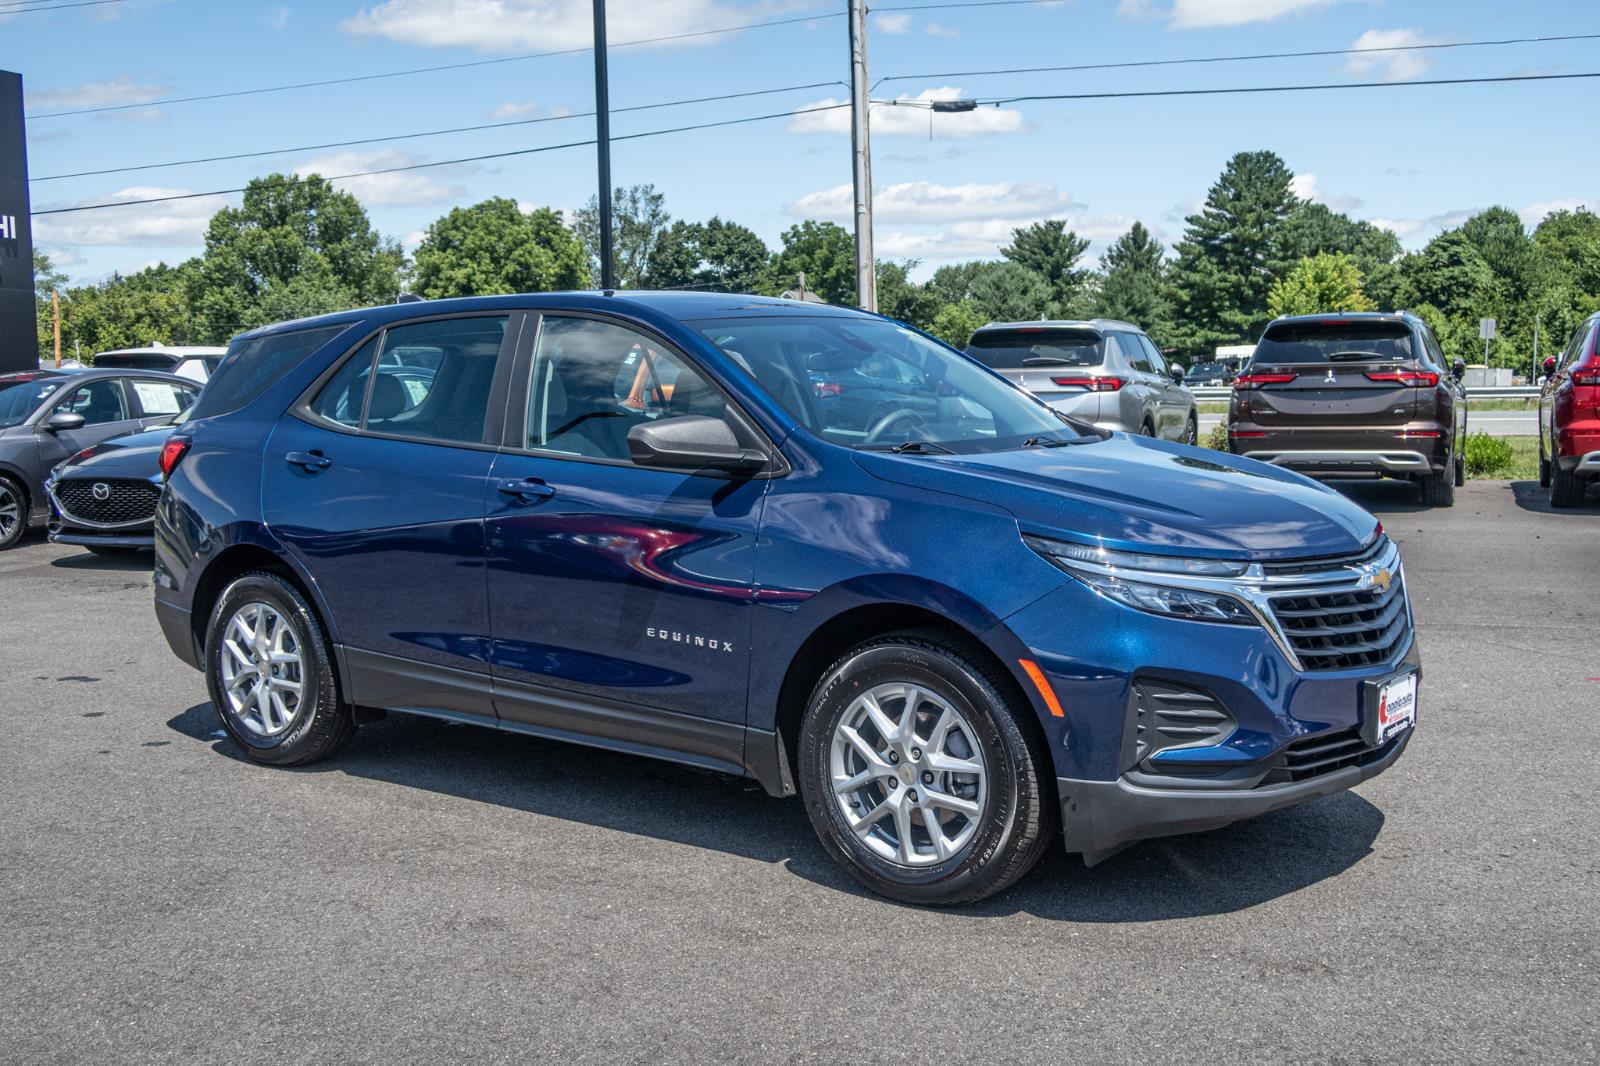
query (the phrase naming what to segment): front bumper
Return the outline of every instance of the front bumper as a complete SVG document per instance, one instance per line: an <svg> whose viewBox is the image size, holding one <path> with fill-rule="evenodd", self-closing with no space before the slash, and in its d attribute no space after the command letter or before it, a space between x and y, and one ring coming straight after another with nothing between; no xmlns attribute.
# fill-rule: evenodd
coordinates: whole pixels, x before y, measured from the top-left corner
<svg viewBox="0 0 1600 1066"><path fill-rule="evenodd" d="M154 542L153 533L105 533L89 530L83 530L52 521L48 531L48 540L52 543L92 547L96 546L153 550Z"/></svg>
<svg viewBox="0 0 1600 1066"><path fill-rule="evenodd" d="M1120 778L1111 782L1057 778L1067 852L1081 853L1090 866L1139 840L1210 830L1349 789L1383 772L1396 762L1416 731L1414 726L1372 753L1363 761L1303 781L1245 789L1215 790L1145 787Z"/></svg>

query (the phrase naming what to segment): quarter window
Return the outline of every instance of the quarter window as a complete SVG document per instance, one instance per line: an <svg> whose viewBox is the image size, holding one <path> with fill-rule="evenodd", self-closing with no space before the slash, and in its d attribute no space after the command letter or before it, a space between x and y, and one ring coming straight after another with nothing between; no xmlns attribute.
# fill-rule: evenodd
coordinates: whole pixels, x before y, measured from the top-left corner
<svg viewBox="0 0 1600 1066"><path fill-rule="evenodd" d="M312 411L320 417L353 429L360 427L374 357L378 348L378 337L374 337L361 346L340 368L324 387L312 405Z"/></svg>
<svg viewBox="0 0 1600 1066"><path fill-rule="evenodd" d="M663 418L693 415L725 419L727 414L724 396L700 372L643 335L624 327L594 320L545 316L535 355L526 426L526 442L529 449L598 459L629 460L627 434L634 426Z"/></svg>
<svg viewBox="0 0 1600 1066"><path fill-rule="evenodd" d="M99 380L82 385L62 401L55 411L83 415L86 425L97 425L123 421L129 418L125 397L120 382L116 380Z"/></svg>

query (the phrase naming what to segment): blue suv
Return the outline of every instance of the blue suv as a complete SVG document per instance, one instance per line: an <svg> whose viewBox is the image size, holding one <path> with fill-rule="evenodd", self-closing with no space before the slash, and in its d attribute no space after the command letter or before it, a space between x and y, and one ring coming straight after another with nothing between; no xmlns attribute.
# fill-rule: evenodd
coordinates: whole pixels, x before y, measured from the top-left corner
<svg viewBox="0 0 1600 1066"><path fill-rule="evenodd" d="M1308 478L1239 457L1101 430L1063 417L973 359L904 325L855 310L752 297L687 293L572 293L401 304L274 326L238 337L187 420L164 445L155 573L156 614L173 650L204 673L226 732L256 761L291 766L329 755L386 711L420 714L654 756L751 777L774 796L801 795L825 848L864 886L900 900L944 905L981 899L1020 879L1056 835L1091 864L1141 838L1212 828L1353 786L1392 765L1411 737L1421 665L1397 549L1368 512Z"/></svg>

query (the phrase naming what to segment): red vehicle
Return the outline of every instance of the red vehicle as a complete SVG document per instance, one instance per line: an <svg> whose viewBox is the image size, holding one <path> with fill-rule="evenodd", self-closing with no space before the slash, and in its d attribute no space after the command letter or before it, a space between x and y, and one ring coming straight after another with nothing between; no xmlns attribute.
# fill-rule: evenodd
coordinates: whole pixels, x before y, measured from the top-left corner
<svg viewBox="0 0 1600 1066"><path fill-rule="evenodd" d="M1545 359L1544 369L1546 376L1540 399L1540 484L1549 489L1552 507L1567 508L1583 505L1590 482L1600 473L1600 353L1596 346L1600 336L1600 313L1595 313L1578 328L1565 350L1558 356Z"/></svg>

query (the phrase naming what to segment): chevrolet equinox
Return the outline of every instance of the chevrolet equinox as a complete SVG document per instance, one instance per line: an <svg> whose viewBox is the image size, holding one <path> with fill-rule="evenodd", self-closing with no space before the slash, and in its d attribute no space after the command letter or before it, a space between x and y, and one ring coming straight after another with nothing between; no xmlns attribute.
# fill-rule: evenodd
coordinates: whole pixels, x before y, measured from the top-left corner
<svg viewBox="0 0 1600 1066"><path fill-rule="evenodd" d="M255 761L292 766L333 754L361 724L398 711L567 740L749 776L774 796L800 795L825 848L861 884L898 900L943 905L982 899L1020 879L1055 838L1093 864L1137 839L1212 828L1348 788L1390 767L1411 738L1421 666L1397 547L1368 512L1303 475L1239 457L1096 428L1061 415L970 357L900 324L856 310L752 297L685 293L572 293L405 303L269 327L240 336L160 458L167 482L156 517L155 609L171 648L203 673L226 733Z"/></svg>

